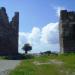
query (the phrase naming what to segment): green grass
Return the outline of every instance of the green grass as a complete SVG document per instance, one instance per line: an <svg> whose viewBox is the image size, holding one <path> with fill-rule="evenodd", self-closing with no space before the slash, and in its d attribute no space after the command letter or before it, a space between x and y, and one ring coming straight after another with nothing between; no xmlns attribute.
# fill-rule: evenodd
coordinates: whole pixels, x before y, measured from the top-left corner
<svg viewBox="0 0 75 75"><path fill-rule="evenodd" d="M75 75L75 54L72 54L68 55L58 55L60 56L52 55L48 56L46 55L38 57L33 58L35 59L30 59L22 60L22 63L21 61L20 65L10 72L10 75ZM63 61L65 63L61 65L52 64L48 64L36 65L32 63L35 61L43 62L47 62L51 60L52 60L55 59L59 61Z"/></svg>
<svg viewBox="0 0 75 75"><path fill-rule="evenodd" d="M6 56L0 56L0 60L5 60L6 58Z"/></svg>

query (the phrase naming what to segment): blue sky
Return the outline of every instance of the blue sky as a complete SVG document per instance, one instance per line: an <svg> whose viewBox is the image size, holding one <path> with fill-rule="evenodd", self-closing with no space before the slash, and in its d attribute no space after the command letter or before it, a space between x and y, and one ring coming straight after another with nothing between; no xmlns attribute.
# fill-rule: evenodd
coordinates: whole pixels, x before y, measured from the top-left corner
<svg viewBox="0 0 75 75"><path fill-rule="evenodd" d="M53 51L55 51L59 50L59 43L58 34L58 30L57 26L58 28L59 16L60 14L59 13L61 9L66 9L75 11L75 1L73 0L0 0L0 7L5 7L9 16L10 21L13 16L15 11L19 11L20 15L20 18L19 23L20 21L19 28L19 34L20 32L19 39L20 37L19 42L20 42L19 46L21 50L21 46L22 47L24 43L28 42L32 44L33 48L32 52L38 52L46 50L50 50L49 49ZM53 26L55 27L52 27ZM41 40L43 41L40 41Z"/></svg>

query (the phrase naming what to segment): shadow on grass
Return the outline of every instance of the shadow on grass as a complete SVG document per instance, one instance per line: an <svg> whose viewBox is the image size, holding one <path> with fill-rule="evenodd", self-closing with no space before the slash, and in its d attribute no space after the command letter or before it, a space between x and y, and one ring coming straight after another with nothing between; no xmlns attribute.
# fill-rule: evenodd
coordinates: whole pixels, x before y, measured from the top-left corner
<svg viewBox="0 0 75 75"><path fill-rule="evenodd" d="M7 60L19 60L30 59L34 58L34 56L30 54L24 55L26 54L19 54L17 55L10 55L4 56L0 56L0 59Z"/></svg>

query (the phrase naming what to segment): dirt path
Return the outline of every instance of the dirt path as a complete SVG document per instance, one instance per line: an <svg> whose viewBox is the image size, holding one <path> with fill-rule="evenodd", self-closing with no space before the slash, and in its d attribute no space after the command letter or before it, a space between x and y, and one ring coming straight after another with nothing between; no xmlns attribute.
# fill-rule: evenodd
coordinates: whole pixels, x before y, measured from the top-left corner
<svg viewBox="0 0 75 75"><path fill-rule="evenodd" d="M42 62L36 61L32 62L36 65L40 65L47 64L53 64L60 65L64 64L64 62L56 60L57 59L52 59L54 60L51 60L47 62Z"/></svg>
<svg viewBox="0 0 75 75"><path fill-rule="evenodd" d="M18 65L20 65L18 64L22 61L18 60L0 60L0 75L8 75L9 71L13 69Z"/></svg>

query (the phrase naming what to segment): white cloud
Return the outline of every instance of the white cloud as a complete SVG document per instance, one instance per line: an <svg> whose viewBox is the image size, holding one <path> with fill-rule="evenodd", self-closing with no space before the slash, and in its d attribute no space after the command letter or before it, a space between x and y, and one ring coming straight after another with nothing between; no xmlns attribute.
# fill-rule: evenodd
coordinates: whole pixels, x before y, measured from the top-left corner
<svg viewBox="0 0 75 75"><path fill-rule="evenodd" d="M22 51L22 48L25 43L27 43L28 39L27 36L29 36L29 33L21 32L19 32L19 52L23 53L25 51Z"/></svg>
<svg viewBox="0 0 75 75"><path fill-rule="evenodd" d="M28 38L28 42L31 44L34 44L35 42L35 44L39 42L40 38L40 29L37 27L33 27L32 31L29 36ZM33 41L34 41L34 42L33 43Z"/></svg>
<svg viewBox="0 0 75 75"><path fill-rule="evenodd" d="M60 12L61 10L65 10L65 7L57 6L59 7L55 6L57 7L52 7L55 9L56 13L57 16L60 17Z"/></svg>
<svg viewBox="0 0 75 75"><path fill-rule="evenodd" d="M42 30L41 41L47 43L52 43L59 40L57 40L58 36L58 23L50 23L48 24L42 28ZM56 43L58 43L57 41ZM54 38L55 38L55 39L54 40Z"/></svg>
<svg viewBox="0 0 75 75"><path fill-rule="evenodd" d="M21 49L25 43L30 43L31 44L33 49L32 52L34 52L34 53L43 51L50 50L54 51L59 49L59 41L58 37L59 39L58 28L58 23L50 23L48 24L42 28L41 29L37 27L34 27L33 26L32 31L31 33L27 33L21 32L19 34L19 47L20 51Z"/></svg>

